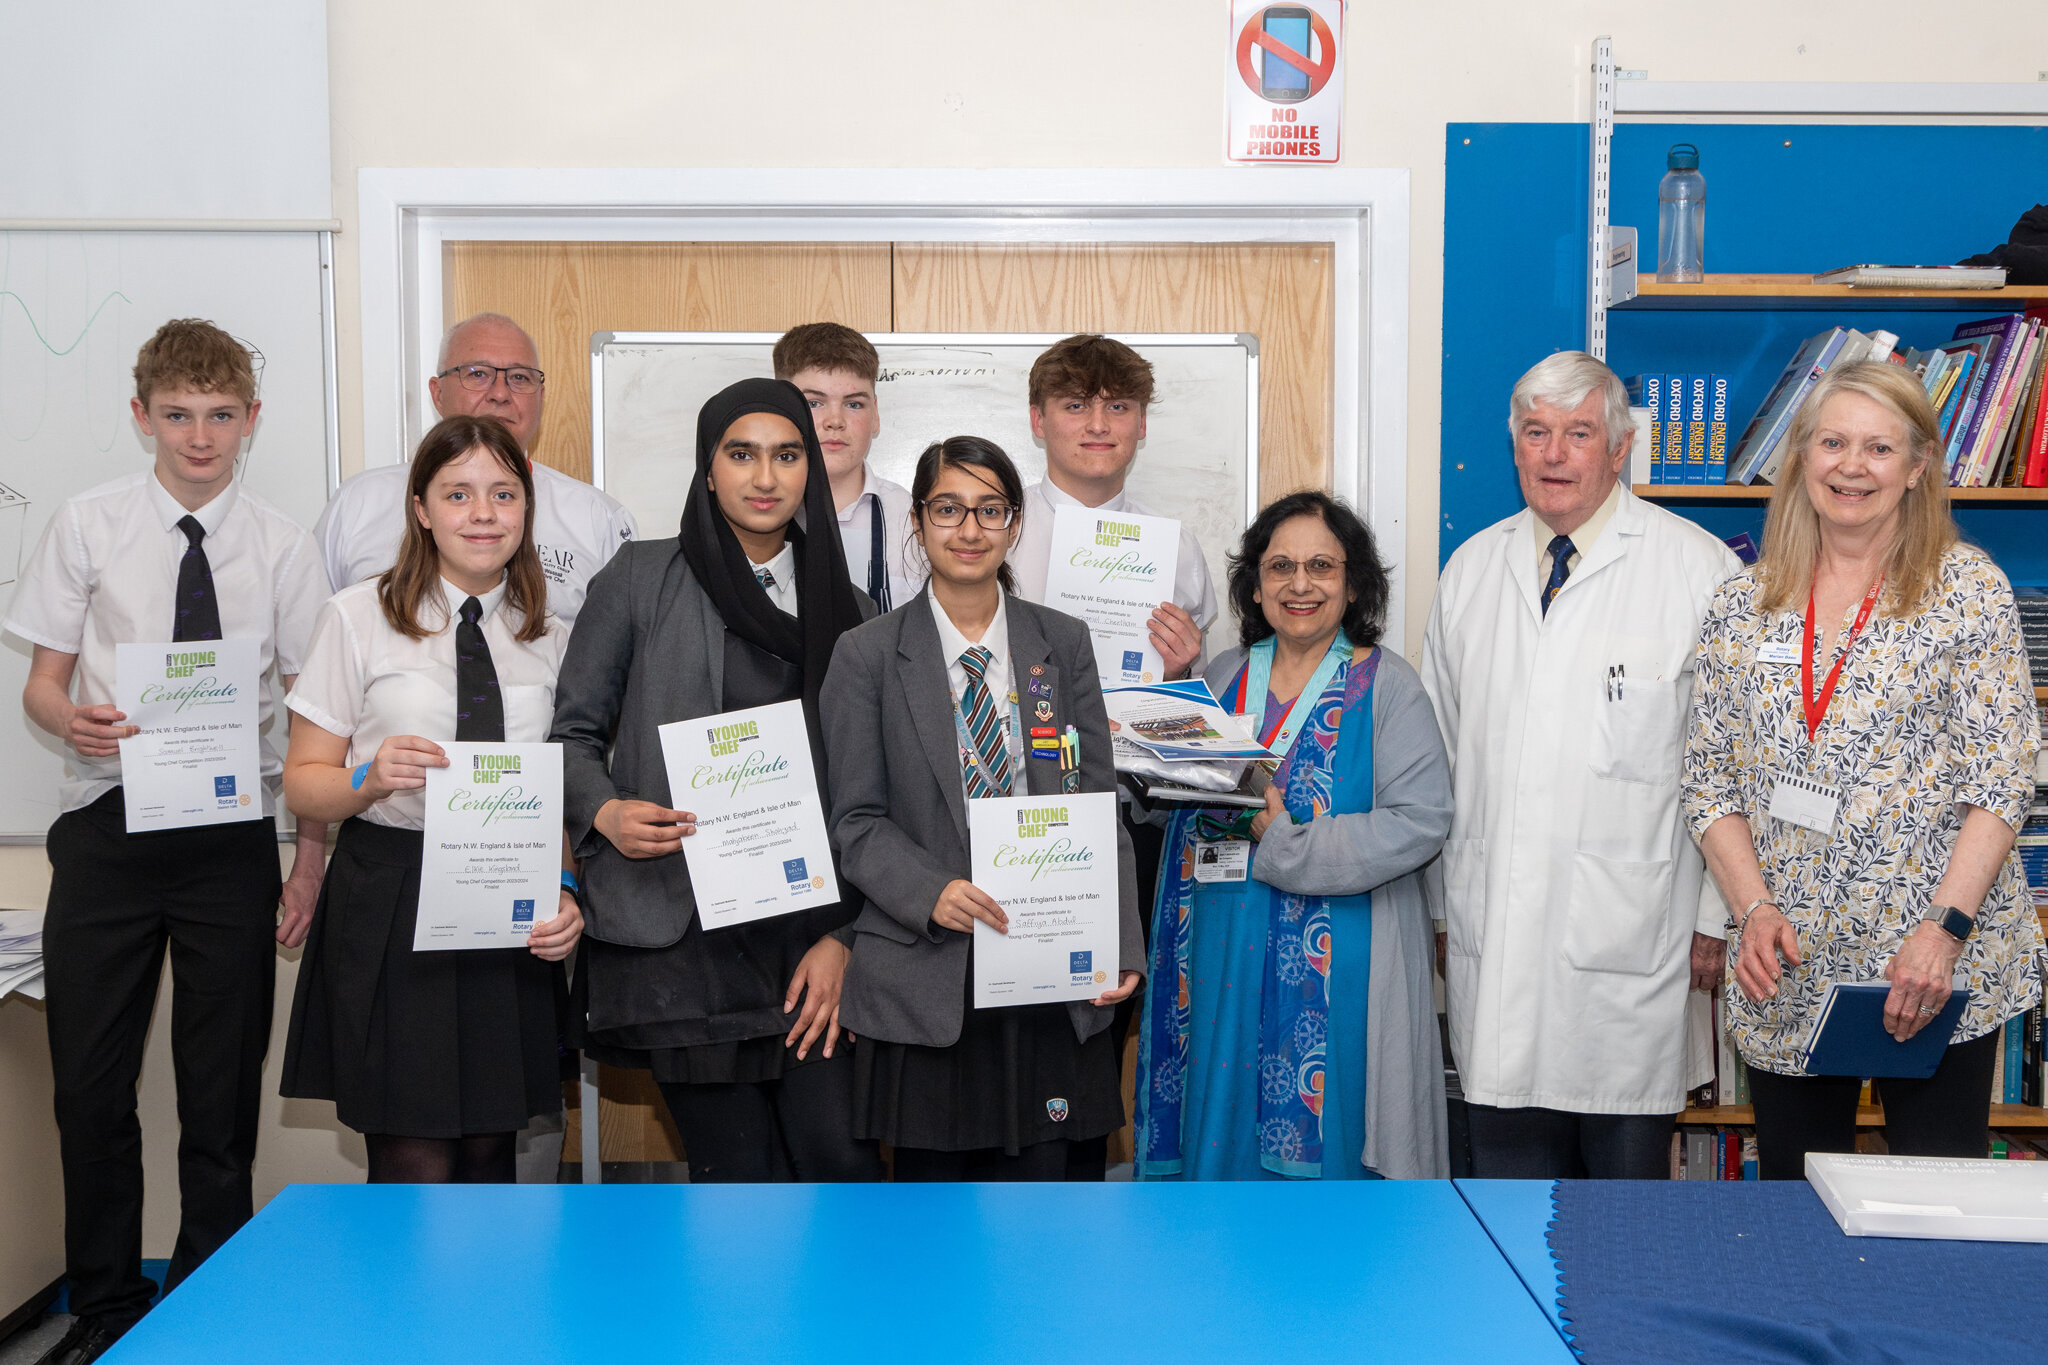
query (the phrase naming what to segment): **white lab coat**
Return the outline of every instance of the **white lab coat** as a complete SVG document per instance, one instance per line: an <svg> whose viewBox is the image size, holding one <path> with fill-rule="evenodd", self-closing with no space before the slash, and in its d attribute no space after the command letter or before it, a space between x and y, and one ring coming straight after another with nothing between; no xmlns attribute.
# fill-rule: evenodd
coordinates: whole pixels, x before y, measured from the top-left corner
<svg viewBox="0 0 2048 1365"><path fill-rule="evenodd" d="M1477 533L1455 552L1441 577L1426 631L1421 671L1451 756L1455 809L1449 840L1424 883L1433 915L1448 935L1447 996L1452 1047L1466 1098L1481 1104L1609 1114L1675 1114L1687 1089L1712 1078L1702 995L1688 1007L1690 932L1722 935L1724 911L1679 811L1680 767L1700 624L1713 589L1739 565L1725 545L1697 526L1623 490L1613 514L1543 615L1540 611L1536 538L1528 510ZM1608 700L1609 668L1625 668L1618 697Z"/></svg>

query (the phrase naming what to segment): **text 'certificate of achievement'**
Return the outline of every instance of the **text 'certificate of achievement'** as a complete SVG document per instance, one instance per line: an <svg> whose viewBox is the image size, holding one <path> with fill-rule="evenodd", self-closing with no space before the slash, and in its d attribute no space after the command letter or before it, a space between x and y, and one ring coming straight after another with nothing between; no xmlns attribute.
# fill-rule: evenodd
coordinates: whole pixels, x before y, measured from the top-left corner
<svg viewBox="0 0 2048 1365"><path fill-rule="evenodd" d="M670 786L670 806L696 815L696 833L682 841L701 922L709 930L835 903L840 897L801 703L795 700L660 726L659 730Z"/></svg>
<svg viewBox="0 0 2048 1365"><path fill-rule="evenodd" d="M131 833L262 819L258 643L241 639L194 642L117 644L115 705L142 733L119 741L127 830Z"/></svg>
<svg viewBox="0 0 2048 1365"><path fill-rule="evenodd" d="M997 900L1010 920L1007 935L975 921L973 1002L977 1008L1055 1001L1091 1000L1116 987L1119 968L1119 901L1116 796L1109 792L1035 797L989 798L968 801L973 884Z"/></svg>
<svg viewBox="0 0 2048 1365"><path fill-rule="evenodd" d="M1056 513L1047 572L1045 604L1085 620L1090 629L1102 687L1158 682L1163 676L1163 661L1150 642L1150 617L1160 604L1172 599L1180 545L1180 523L1174 519L1062 505Z"/></svg>
<svg viewBox="0 0 2048 1365"><path fill-rule="evenodd" d="M426 769L424 841L414 951L522 947L534 928L558 917L564 833L562 759L560 745L441 742L450 766Z"/></svg>

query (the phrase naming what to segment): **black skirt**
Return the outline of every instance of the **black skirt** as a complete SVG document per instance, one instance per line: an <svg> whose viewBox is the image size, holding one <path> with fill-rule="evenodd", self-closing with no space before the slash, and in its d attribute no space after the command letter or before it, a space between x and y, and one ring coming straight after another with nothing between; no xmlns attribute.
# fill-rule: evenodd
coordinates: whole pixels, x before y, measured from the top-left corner
<svg viewBox="0 0 2048 1365"><path fill-rule="evenodd" d="M561 1111L554 984L562 969L521 949L414 952L423 834L351 819L342 825L300 967L280 1090L287 1097L334 1100L340 1120L359 1132L442 1139L519 1130L534 1117Z"/></svg>
<svg viewBox="0 0 2048 1365"><path fill-rule="evenodd" d="M1001 1149L1008 1156L1042 1141L1098 1139L1123 1126L1124 1117L1112 1031L1106 1028L1084 1041L1077 1040L1071 1015L1064 1003L978 1009L972 1003L972 950L970 944L962 1034L954 1045L942 1049L862 1038L854 1054L856 1135L903 1147L949 1152Z"/></svg>

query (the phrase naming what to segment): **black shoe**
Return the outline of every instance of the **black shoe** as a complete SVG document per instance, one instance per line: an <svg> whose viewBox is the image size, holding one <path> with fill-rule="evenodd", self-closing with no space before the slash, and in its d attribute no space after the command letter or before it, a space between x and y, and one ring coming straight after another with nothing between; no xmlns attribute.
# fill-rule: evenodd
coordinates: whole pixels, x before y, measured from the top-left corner
<svg viewBox="0 0 2048 1365"><path fill-rule="evenodd" d="M78 1317L60 1341L37 1360L36 1365L89 1365L107 1351L133 1323L113 1322L99 1318Z"/></svg>

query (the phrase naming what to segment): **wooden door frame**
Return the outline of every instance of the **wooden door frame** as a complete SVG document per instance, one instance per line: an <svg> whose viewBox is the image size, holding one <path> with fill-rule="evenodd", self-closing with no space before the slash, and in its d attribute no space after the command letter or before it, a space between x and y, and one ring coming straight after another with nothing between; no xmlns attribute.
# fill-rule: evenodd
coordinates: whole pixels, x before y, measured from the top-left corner
<svg viewBox="0 0 2048 1365"><path fill-rule="evenodd" d="M366 464L400 460L426 429L425 375L443 327L442 244L458 240L749 241L941 241L1061 243L1333 242L1333 406L1332 491L1363 509L1394 572L1386 639L1405 640L1410 178L1406 169L1282 168L1175 169L361 169L358 176L358 243Z"/></svg>

